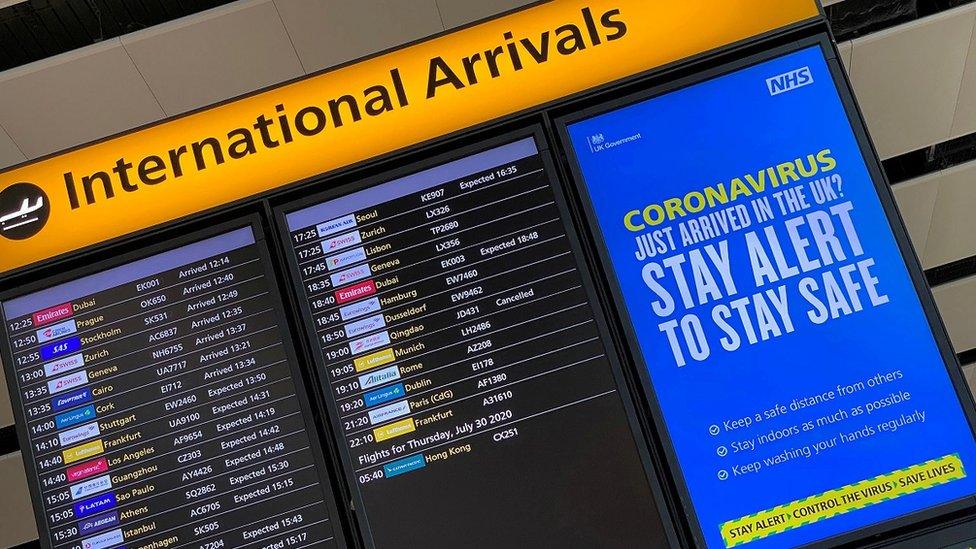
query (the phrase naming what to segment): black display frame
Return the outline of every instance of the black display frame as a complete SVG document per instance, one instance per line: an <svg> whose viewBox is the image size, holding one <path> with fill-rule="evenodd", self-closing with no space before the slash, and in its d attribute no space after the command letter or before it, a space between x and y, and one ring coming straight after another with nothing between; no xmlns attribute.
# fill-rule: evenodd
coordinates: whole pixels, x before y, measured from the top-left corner
<svg viewBox="0 0 976 549"><path fill-rule="evenodd" d="M516 129L482 135L474 134L452 149L450 140L442 144L450 152L443 152L361 178L351 174L321 181L317 185L327 187L308 194L303 188L300 197L284 195L268 201L274 216L279 250L287 260L287 275L293 296L304 296L304 291L286 217L289 213L378 185L526 138L532 138L543 162L543 170L555 197L563 228L567 235L601 340L607 351L606 355L645 475L669 543L673 547L681 547L680 536L674 523L673 506L661 481L660 457L656 453L653 434L646 431L646 421L638 412L634 398L634 382L620 361L615 342L611 338L606 312L596 291L597 287L580 240L579 231L564 190L564 182L552 153L552 145L540 123L527 123ZM294 313L304 328L303 342L311 347L317 396L328 417L329 427L334 436L333 444L341 459L341 474L347 483L363 542L368 549L378 549L369 535L370 528L365 505L358 484L338 422L339 415L331 399L325 396L324 387L328 385L320 371L324 368L317 341L313 320L301 303L294 303Z"/></svg>
<svg viewBox="0 0 976 549"><path fill-rule="evenodd" d="M301 359L297 352L291 320L279 289L280 279L275 271L268 226L258 212L240 210L230 221L203 219L181 225L178 233L162 239L147 235L127 241L117 256L107 257L109 250L105 250L105 257L87 265L79 266L15 288L0 291L0 304L10 299L43 290L82 277L136 261L241 228L251 228L264 273L269 282L269 295L282 335L282 342L309 442L309 447L322 487L322 497L326 505L337 545L341 547L354 547L349 542L349 516L338 507L334 464L328 467L324 452L329 448L322 444L319 428L313 420L316 416L307 393ZM38 529L40 546L45 549L53 549L52 533L40 505L42 493L38 483L40 477L28 452L22 448L21 452ZM15 389L18 385L15 368L3 367L10 397L18 440L30 441L21 393ZM3 363L13 365L13 354L8 343L7 321L1 321L0 326L0 357Z"/></svg>
<svg viewBox="0 0 976 549"><path fill-rule="evenodd" d="M941 355L948 375L972 432L976 438L976 406L921 265L896 202L876 149L870 137L851 85L834 43L827 34L817 34L719 65L659 85L646 87L625 95L590 99L587 105L568 114L564 108L553 120L553 129L557 136L557 147L564 152L563 165L569 192L581 214L579 226L585 237L587 248L599 264L593 267L599 273L608 301L606 308L613 312L614 327L622 334L628 348L622 350L630 360L642 385L641 394L633 396L641 398L664 448L668 472L672 473L681 508L690 523L695 544L707 548L701 528L659 405L619 286L614 280L611 261L605 247L594 208L585 188L584 178L575 155L568 129L572 124L679 90L814 46L821 48L857 143ZM976 494L810 543L808 547L837 546L896 535L900 529L920 525L925 521L945 517L957 511L976 511Z"/></svg>

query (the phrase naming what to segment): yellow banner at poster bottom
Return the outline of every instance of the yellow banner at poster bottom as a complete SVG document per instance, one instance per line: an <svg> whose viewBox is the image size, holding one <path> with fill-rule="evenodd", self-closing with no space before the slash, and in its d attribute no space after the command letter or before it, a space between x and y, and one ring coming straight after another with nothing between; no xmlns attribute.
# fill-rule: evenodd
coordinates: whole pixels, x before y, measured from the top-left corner
<svg viewBox="0 0 976 549"><path fill-rule="evenodd" d="M957 453L914 465L781 505L721 524L721 533L726 547L734 547L839 515L966 477L966 472Z"/></svg>

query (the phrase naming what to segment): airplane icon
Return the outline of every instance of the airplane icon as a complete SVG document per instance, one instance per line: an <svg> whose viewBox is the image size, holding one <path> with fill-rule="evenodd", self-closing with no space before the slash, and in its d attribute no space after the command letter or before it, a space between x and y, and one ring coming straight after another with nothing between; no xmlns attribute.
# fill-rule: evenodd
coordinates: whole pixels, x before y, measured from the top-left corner
<svg viewBox="0 0 976 549"><path fill-rule="evenodd" d="M34 223L40 219L36 216L28 217L35 212L42 209L44 205L44 197L42 196L36 199L33 205L30 203L30 199L26 198L22 201L21 207L16 211L0 216L0 230L6 231Z"/></svg>

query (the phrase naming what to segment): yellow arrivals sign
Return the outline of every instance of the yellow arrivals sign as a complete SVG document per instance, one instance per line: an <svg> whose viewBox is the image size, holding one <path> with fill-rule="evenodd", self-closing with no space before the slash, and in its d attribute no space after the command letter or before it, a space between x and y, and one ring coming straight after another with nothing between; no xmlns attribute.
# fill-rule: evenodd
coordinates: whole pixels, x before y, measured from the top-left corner
<svg viewBox="0 0 976 549"><path fill-rule="evenodd" d="M225 204L467 128L820 15L815 0L556 0L353 64L9 170L0 175L0 272L8 271Z"/></svg>

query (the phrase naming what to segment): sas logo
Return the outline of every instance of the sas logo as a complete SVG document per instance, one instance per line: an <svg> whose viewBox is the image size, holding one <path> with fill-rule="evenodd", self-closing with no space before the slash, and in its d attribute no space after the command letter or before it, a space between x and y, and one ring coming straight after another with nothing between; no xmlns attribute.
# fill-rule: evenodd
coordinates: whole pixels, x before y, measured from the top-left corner
<svg viewBox="0 0 976 549"><path fill-rule="evenodd" d="M785 73L766 79L767 88L771 96L775 96L814 83L811 69L807 66Z"/></svg>
<svg viewBox="0 0 976 549"><path fill-rule="evenodd" d="M48 197L40 187L30 183L21 182L11 185L0 192L0 236L13 240L22 240L32 237L42 230L48 220L50 213L50 203Z"/></svg>
<svg viewBox="0 0 976 549"><path fill-rule="evenodd" d="M73 337L52 344L41 347L39 351L40 355L43 360L48 360L78 351L81 347L80 337Z"/></svg>

